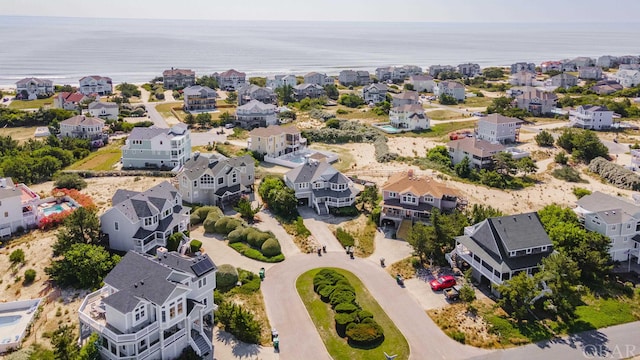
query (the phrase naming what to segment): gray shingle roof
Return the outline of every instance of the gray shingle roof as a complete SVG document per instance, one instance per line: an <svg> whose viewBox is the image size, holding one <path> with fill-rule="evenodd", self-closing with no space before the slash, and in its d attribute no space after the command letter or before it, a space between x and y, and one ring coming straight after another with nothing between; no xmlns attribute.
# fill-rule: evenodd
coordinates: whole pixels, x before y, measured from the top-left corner
<svg viewBox="0 0 640 360"><path fill-rule="evenodd" d="M194 180L198 179L208 171L213 176L215 176L226 166L234 167L249 166L253 165L253 159L248 155L232 158L227 158L221 155L215 154L200 154L199 156L190 158L184 165L181 173L187 176L190 180Z"/></svg>
<svg viewBox="0 0 640 360"><path fill-rule="evenodd" d="M303 164L293 169L286 173L287 178L296 183L308 182L312 182L318 179L322 175L327 172L337 172L329 163L323 162L311 161L311 162Z"/></svg>
<svg viewBox="0 0 640 360"><path fill-rule="evenodd" d="M173 201L177 194L177 190L167 181L163 181L157 185L143 192L138 192L119 189L112 198L112 209L116 209L119 211L132 222L134 223L143 218L158 214L162 209L166 201Z"/></svg>
<svg viewBox="0 0 640 360"><path fill-rule="evenodd" d="M520 214L488 219L495 232L495 235L499 237L508 251L515 251L533 247L548 246L552 245L551 240L544 229L536 212Z"/></svg>
<svg viewBox="0 0 640 360"><path fill-rule="evenodd" d="M277 107L272 104L266 104L258 100L254 99L243 105L238 107L236 110L239 113L245 112L246 113L250 113L258 111L271 111L275 112Z"/></svg>
<svg viewBox="0 0 640 360"><path fill-rule="evenodd" d="M610 211L619 209L631 215L634 215L640 213L640 207L619 197L608 195L598 191L596 191L589 195L583 197L576 202L578 206L589 212L599 212Z"/></svg>

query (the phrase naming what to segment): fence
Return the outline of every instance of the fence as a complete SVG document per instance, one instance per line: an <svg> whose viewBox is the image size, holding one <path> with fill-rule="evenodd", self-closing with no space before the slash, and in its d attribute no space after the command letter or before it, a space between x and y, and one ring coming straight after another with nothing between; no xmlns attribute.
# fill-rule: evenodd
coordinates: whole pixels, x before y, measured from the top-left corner
<svg viewBox="0 0 640 360"><path fill-rule="evenodd" d="M176 175L170 171L148 170L121 170L105 171L83 170L63 170L62 173L72 173L77 174L83 178L100 177L119 177L136 176L159 177L173 177Z"/></svg>

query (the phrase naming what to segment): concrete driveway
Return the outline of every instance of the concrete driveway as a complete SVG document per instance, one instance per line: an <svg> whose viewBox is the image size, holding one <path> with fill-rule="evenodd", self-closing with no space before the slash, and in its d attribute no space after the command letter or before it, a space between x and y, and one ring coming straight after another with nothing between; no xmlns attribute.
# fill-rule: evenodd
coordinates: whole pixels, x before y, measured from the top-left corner
<svg viewBox="0 0 640 360"><path fill-rule="evenodd" d="M340 252L344 253L345 249L343 247L323 220L323 216L317 215L311 208L305 207L298 207L298 210L302 218L305 225L309 230L317 242L319 246L326 246L327 252ZM328 218L330 216L324 216L324 218Z"/></svg>

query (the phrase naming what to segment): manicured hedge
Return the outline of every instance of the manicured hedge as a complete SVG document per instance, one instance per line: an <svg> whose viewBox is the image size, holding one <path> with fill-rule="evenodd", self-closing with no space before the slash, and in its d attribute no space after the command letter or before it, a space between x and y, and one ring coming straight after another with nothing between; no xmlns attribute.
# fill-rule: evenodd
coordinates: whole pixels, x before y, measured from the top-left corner
<svg viewBox="0 0 640 360"><path fill-rule="evenodd" d="M241 242L230 244L228 245L243 255L252 259L265 262L271 263L280 262L284 260L285 258L283 254L275 255L277 256L268 257L264 256L260 251L252 248L248 245Z"/></svg>
<svg viewBox="0 0 640 360"><path fill-rule="evenodd" d="M206 220L206 219L210 214L212 220L215 219L214 222L223 216L222 211L218 207L214 206L204 206L197 209L191 214L190 219L191 224L193 225L201 223Z"/></svg>
<svg viewBox="0 0 640 360"><path fill-rule="evenodd" d="M200 240L192 239L190 243L190 247L191 253L199 252L202 246L202 242Z"/></svg>
<svg viewBox="0 0 640 360"><path fill-rule="evenodd" d="M238 272L234 266L229 264L223 264L218 267L218 271L216 273L216 287L221 291L225 291L235 287L238 281Z"/></svg>
<svg viewBox="0 0 640 360"><path fill-rule="evenodd" d="M279 242L274 238L269 238L262 244L261 249L261 251L264 256L271 257L276 256L281 253L281 248Z"/></svg>

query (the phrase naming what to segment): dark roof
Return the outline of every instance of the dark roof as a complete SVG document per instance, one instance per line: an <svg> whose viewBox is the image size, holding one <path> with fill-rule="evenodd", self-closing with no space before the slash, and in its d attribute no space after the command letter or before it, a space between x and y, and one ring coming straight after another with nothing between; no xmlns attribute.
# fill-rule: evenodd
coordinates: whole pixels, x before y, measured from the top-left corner
<svg viewBox="0 0 640 360"><path fill-rule="evenodd" d="M153 213L150 207L149 206L147 201L135 199L131 199L130 201L132 205L137 217L140 218L144 218L149 217L153 215Z"/></svg>
<svg viewBox="0 0 640 360"><path fill-rule="evenodd" d="M235 184L235 185L223 187L219 188L215 193L216 195L221 196L228 192L232 193L236 193L240 191L240 184Z"/></svg>
<svg viewBox="0 0 640 360"><path fill-rule="evenodd" d="M508 251L515 251L528 248L552 245L551 240L544 229L536 212L505 216L496 218L489 218L488 220L491 224L496 236L498 236Z"/></svg>
<svg viewBox="0 0 640 360"><path fill-rule="evenodd" d="M208 171L212 176L216 176L226 166L232 168L244 166L252 167L254 163L250 155L246 155L239 157L229 158L216 154L201 154L197 156L194 156L186 161L180 174L186 175L191 180L198 179Z"/></svg>
<svg viewBox="0 0 640 360"><path fill-rule="evenodd" d="M356 196L359 192L356 188L351 187L347 187L346 189L341 191L337 190L331 190L330 188L320 189L312 189L315 197L328 197L343 198L347 198L352 196Z"/></svg>

